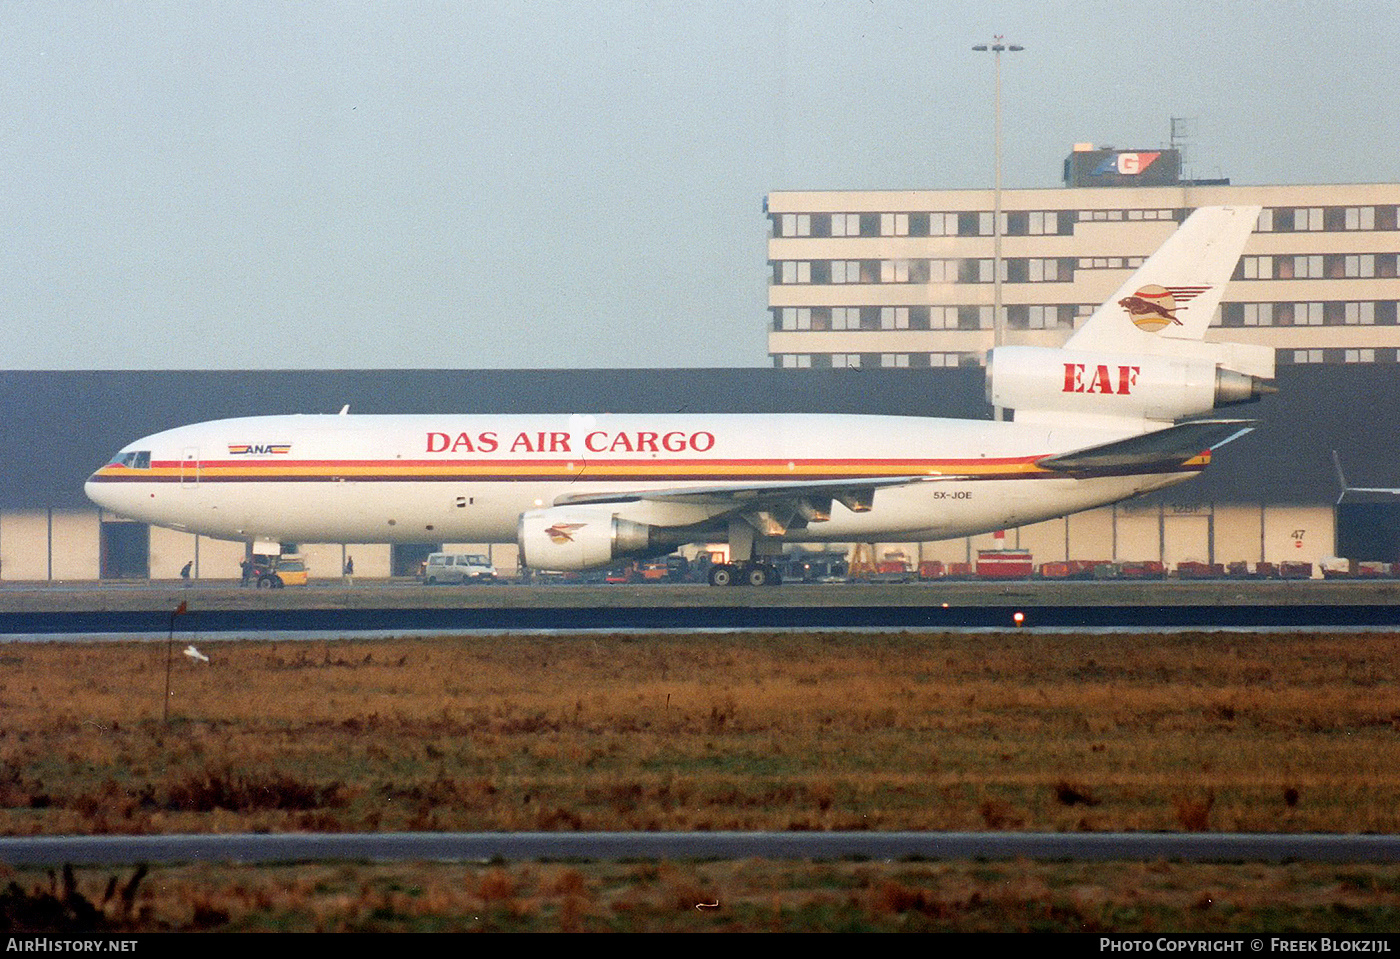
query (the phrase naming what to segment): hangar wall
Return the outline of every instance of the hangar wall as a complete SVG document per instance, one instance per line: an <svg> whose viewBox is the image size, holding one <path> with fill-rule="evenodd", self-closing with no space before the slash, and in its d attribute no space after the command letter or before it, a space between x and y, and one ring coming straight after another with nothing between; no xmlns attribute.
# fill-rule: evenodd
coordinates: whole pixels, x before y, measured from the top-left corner
<svg viewBox="0 0 1400 959"><path fill-rule="evenodd" d="M693 412L859 412L989 419L980 368L783 370L758 368L733 370L479 371L0 371L0 415L5 415L14 440L0 451L0 582L100 579L104 563L119 567L110 521L87 502L81 490L87 475L127 441L171 426L235 415L335 410L349 400L358 412L536 412L608 408L616 412L686 409ZM1037 562L1063 559L1318 563L1334 551L1333 507L1339 495L1332 455L1337 450L1353 486L1400 486L1400 446L1390 441L1383 425L1400 421L1400 378L1392 364L1305 365L1280 367L1277 394L1231 412L1258 419L1258 430L1223 449L1202 476L1151 497L1007 532L1006 541L987 536L935 543L879 545L876 550L900 550L911 558L966 562L981 548L1018 544L1033 550ZM194 560L203 579L235 579L243 547L172 531L151 530L140 577L176 578L185 562ZM389 576L393 552L384 545L306 546L314 578L339 577L342 554L354 557L357 578ZM514 546L489 547L499 568L515 567ZM487 552L485 545L460 544L472 552Z"/></svg>
<svg viewBox="0 0 1400 959"><path fill-rule="evenodd" d="M1057 560L1090 560L1112 562L1158 561L1173 567L1182 562L1308 562L1320 571L1321 561L1334 553L1333 511L1327 506L1171 503L1160 501L1117 505L1007 531L1003 539L991 534L935 542L873 544L876 557L899 555L913 563L936 560L947 563L975 561L978 549L1029 548L1037 564ZM98 509L0 512L0 582L80 581L140 577L103 575L101 531L104 521ZM243 544L150 527L147 577L158 580L176 580L186 562L193 562L192 579L236 581L244 553ZM384 544L307 544L302 547L313 581L339 581L345 557L353 557L356 578L381 579L391 576L391 548ZM518 568L518 550L513 544L443 544L447 551L489 554L504 576Z"/></svg>

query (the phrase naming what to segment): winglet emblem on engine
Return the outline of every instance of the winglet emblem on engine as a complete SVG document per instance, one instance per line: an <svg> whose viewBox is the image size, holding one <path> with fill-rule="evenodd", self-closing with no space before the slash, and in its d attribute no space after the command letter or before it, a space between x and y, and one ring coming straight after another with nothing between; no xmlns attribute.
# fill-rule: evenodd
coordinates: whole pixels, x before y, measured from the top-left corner
<svg viewBox="0 0 1400 959"><path fill-rule="evenodd" d="M544 530L545 535L549 537L551 541L557 545L562 545L574 541L572 533L588 524L558 523Z"/></svg>
<svg viewBox="0 0 1400 959"><path fill-rule="evenodd" d="M1124 308L1135 325L1147 332L1157 332L1171 325L1183 325L1175 313L1180 309L1184 309L1189 301L1209 289L1209 286L1189 286L1165 288L1154 284L1142 286L1134 295L1119 300L1118 305Z"/></svg>

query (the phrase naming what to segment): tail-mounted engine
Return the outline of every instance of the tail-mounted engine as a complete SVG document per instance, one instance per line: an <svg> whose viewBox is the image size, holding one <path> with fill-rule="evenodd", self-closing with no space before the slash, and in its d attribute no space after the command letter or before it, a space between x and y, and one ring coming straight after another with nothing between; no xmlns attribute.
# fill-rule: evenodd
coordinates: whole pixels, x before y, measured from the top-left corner
<svg viewBox="0 0 1400 959"><path fill-rule="evenodd" d="M1169 421L1228 405L1253 401L1274 390L1265 379L1226 369L1208 360L1141 354L1098 353L1049 348L1013 346L996 348L987 355L986 397L993 406L1024 410L1068 412Z"/></svg>
<svg viewBox="0 0 1400 959"><path fill-rule="evenodd" d="M525 512L518 521L518 538L522 564L540 570L579 571L605 566L620 558L644 554L652 549L651 527L617 517L613 512L605 508L582 506L564 506Z"/></svg>

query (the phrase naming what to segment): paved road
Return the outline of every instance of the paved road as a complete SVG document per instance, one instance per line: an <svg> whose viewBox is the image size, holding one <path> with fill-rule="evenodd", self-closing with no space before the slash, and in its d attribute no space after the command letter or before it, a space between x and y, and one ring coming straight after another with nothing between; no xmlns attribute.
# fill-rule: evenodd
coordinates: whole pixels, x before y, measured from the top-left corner
<svg viewBox="0 0 1400 959"><path fill-rule="evenodd" d="M221 585L94 587L90 584L0 587L0 638L154 637L176 633L229 638L269 635L426 634L460 631L482 631L890 628L929 630L979 628L1106 628L1140 630L1171 628L1388 628L1400 626L1400 582L1314 582L1062 583L839 585L717 589L698 585L425 587L400 583L260 591Z"/></svg>
<svg viewBox="0 0 1400 959"><path fill-rule="evenodd" d="M1096 833L699 833L641 833L537 833L273 834L57 837L0 837L0 861L14 866L196 862L280 863L302 861L491 861L760 858L794 860L858 858L879 859L1062 859L1079 861L1156 860L1239 862L1400 862L1400 835Z"/></svg>
<svg viewBox="0 0 1400 959"><path fill-rule="evenodd" d="M201 609L542 608L625 608L629 607L750 608L921 606L1077 606L1330 605L1351 606L1400 605L1400 580L1206 581L1081 581L937 582L902 584L786 584L776 587L714 588L699 584L423 586L408 580L359 580L350 588L333 581L280 590L253 590L223 581L203 581L187 586L168 581L0 583L0 610L17 612L171 610L184 601Z"/></svg>

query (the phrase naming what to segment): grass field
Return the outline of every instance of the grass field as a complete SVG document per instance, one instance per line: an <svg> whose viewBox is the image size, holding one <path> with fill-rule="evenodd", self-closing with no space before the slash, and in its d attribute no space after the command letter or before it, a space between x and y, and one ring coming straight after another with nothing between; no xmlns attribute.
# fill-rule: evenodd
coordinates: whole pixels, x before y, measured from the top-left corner
<svg viewBox="0 0 1400 959"><path fill-rule="evenodd" d="M208 664L175 654L166 719L166 643L10 644L0 655L0 830L7 834L415 830L1098 830L1400 832L1400 639L1388 634L1045 635L1023 634L715 634L692 636L522 636L279 643L197 641ZM92 903L100 920L132 928L861 929L956 928L1381 930L1396 927L1400 874L1394 867L1020 863L746 863L155 867L133 884L128 871L74 876L65 901ZM7 915L65 898L62 876L12 872Z"/></svg>

